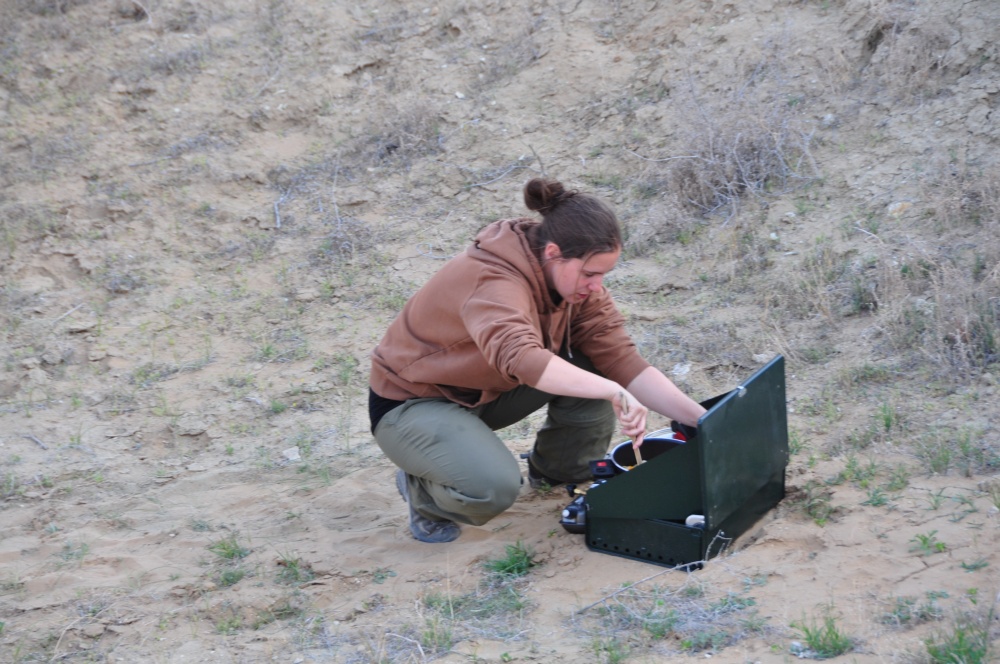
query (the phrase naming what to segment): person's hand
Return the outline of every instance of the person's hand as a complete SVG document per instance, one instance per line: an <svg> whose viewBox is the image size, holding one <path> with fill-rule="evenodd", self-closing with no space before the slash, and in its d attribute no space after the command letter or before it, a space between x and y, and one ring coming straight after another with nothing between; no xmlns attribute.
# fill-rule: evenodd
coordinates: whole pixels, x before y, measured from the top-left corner
<svg viewBox="0 0 1000 664"><path fill-rule="evenodd" d="M616 415L622 428L623 433L633 440L633 445L636 449L641 445L645 434L648 409L626 390L622 389L615 394L611 401Z"/></svg>

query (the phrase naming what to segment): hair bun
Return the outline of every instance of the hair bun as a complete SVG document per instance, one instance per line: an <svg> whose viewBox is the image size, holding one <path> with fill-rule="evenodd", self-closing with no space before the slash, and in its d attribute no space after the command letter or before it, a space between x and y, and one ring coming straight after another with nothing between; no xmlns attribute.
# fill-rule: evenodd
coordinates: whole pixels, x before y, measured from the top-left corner
<svg viewBox="0 0 1000 664"><path fill-rule="evenodd" d="M531 210L538 211L549 209L555 206L563 200L570 194L559 181L543 178L534 178L527 183L524 190L524 196L526 207Z"/></svg>

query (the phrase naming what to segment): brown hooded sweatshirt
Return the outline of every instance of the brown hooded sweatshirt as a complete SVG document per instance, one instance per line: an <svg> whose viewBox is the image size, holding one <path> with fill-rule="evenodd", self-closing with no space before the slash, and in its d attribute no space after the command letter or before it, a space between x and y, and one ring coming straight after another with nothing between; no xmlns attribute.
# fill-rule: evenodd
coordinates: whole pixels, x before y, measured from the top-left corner
<svg viewBox="0 0 1000 664"><path fill-rule="evenodd" d="M372 353L371 389L377 396L396 401L427 397L443 397L470 408L488 402L519 385L535 386L553 355L566 345L589 358L601 374L625 387L648 366L624 328L624 320L606 288L589 296L576 308L561 300L557 305L547 287L541 265L531 249L530 239L540 222L529 218L497 221L484 228L466 251L450 260L409 300Z"/></svg>

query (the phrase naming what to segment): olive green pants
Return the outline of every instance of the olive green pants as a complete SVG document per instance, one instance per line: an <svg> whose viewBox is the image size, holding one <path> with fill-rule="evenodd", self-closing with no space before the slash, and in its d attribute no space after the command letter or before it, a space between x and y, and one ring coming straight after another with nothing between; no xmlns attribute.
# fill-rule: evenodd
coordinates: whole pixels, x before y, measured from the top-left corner
<svg viewBox="0 0 1000 664"><path fill-rule="evenodd" d="M514 456L494 431L512 425L544 406L548 406L547 417L537 436L530 461L541 474L556 480L583 482L590 479L589 461L604 457L616 425L613 409L608 401L555 396L524 385L479 408L469 409L442 398L412 399L395 408L382 418L374 432L376 442L390 459L406 473L412 506L422 515L433 520L445 519L461 523L481 525L508 509L516 499L522 483L520 468ZM577 356L569 361L592 372L594 368L587 359Z"/></svg>

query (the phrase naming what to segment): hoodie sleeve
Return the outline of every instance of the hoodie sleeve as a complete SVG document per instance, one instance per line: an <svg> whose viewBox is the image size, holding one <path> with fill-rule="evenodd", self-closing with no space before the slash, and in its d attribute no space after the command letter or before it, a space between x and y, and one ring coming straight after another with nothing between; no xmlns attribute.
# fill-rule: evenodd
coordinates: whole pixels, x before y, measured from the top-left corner
<svg viewBox="0 0 1000 664"><path fill-rule="evenodd" d="M507 379L531 386L535 386L554 353L546 347L537 307L530 289L525 283L522 276L495 267L481 272L476 286L462 307L461 315L470 335L490 366Z"/></svg>
<svg viewBox="0 0 1000 664"><path fill-rule="evenodd" d="M650 365L639 353L637 347L626 329L624 316L618 310L608 290L604 288L601 292L594 294L583 303L571 322L571 335L573 346L590 359L601 374L623 386L627 386Z"/></svg>

